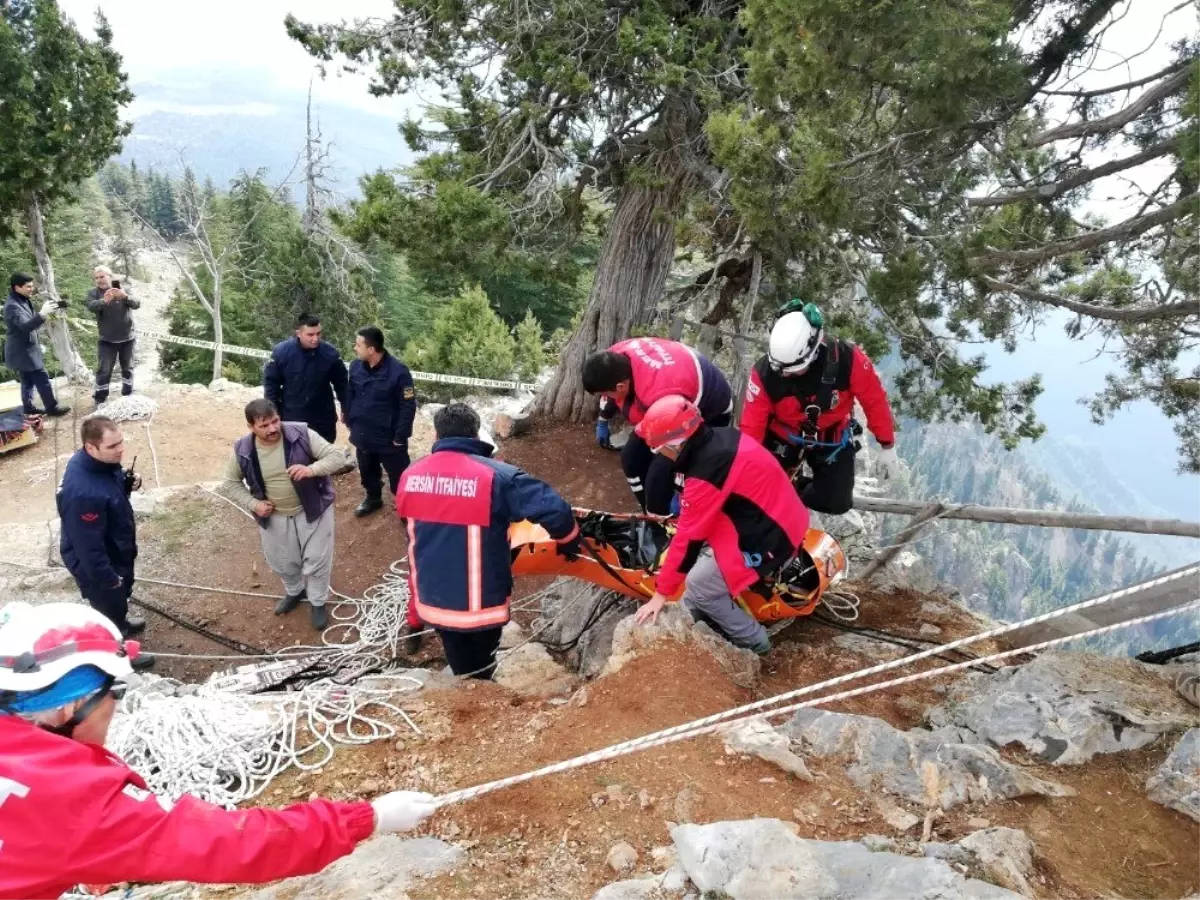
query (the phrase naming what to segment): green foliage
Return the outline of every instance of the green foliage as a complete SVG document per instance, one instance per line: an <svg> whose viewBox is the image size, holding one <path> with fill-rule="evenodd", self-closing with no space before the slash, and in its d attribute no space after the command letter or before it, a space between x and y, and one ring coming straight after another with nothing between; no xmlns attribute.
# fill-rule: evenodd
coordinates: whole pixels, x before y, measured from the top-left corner
<svg viewBox="0 0 1200 900"><path fill-rule="evenodd" d="M462 291L437 316L431 332L409 342L404 353L406 362L414 369L483 378L501 379L510 377L513 371L516 344L506 325L491 308L481 287L473 286Z"/></svg>
<svg viewBox="0 0 1200 900"><path fill-rule="evenodd" d="M86 41L61 13L55 0L6 0L0 20L0 174L0 238L14 234L14 215L22 211L31 196L49 204L67 197L74 186L93 175L108 158L120 151L121 140L131 126L120 121L120 109L134 98L128 90L119 55L112 49L112 33L103 15L97 13L97 38Z"/></svg>
<svg viewBox="0 0 1200 900"><path fill-rule="evenodd" d="M540 375L547 362L541 325L531 310L527 310L525 317L514 331L515 345L514 351L517 364L516 373L520 379L529 381Z"/></svg>

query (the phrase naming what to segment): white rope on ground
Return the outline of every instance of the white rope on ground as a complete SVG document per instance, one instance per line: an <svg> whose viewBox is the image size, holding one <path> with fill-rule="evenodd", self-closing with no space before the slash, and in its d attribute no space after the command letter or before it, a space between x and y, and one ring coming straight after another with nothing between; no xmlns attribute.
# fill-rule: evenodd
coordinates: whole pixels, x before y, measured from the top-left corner
<svg viewBox="0 0 1200 900"><path fill-rule="evenodd" d="M1154 579L1015 623L1003 626L915 653L908 656L844 674L819 683L810 685L734 708L691 722L669 728L644 737L620 743L608 749L621 750L645 741L682 734L693 728L726 722L736 717L825 689L911 665L926 659L985 640L994 639L1008 633L1121 599L1132 593L1200 574L1200 563ZM969 665L979 665L980 659L967 660Z"/></svg>
<svg viewBox="0 0 1200 900"><path fill-rule="evenodd" d="M153 465L156 487L160 489L162 488L159 465L156 451L152 435L152 431L153 413L150 420L142 424L146 433L147 443L151 453L151 457Z"/></svg>
<svg viewBox="0 0 1200 900"><path fill-rule="evenodd" d="M99 405L93 410L83 417L83 421L96 416L105 416L116 422L152 420L159 407L155 400L143 394L132 394L112 398Z"/></svg>
<svg viewBox="0 0 1200 900"><path fill-rule="evenodd" d="M247 696L202 685L192 693L176 695L179 683L164 679L148 680L128 691L113 723L108 746L146 779L150 791L175 799L187 793L227 808L259 796L276 776L290 767L310 772L327 764L338 745L357 745L394 737L401 727L380 717L389 712L420 736L421 730L393 700L395 694L411 692L423 686L421 680L405 675L377 676L370 687L338 685L324 680L297 692Z"/></svg>
<svg viewBox="0 0 1200 900"><path fill-rule="evenodd" d="M843 589L828 588L821 597L821 604L838 620L848 623L858 621L861 601L856 593Z"/></svg>
<svg viewBox="0 0 1200 900"><path fill-rule="evenodd" d="M802 709L860 696L881 690L965 670L977 665L1045 649L1112 631L1145 623L1200 607L1200 602L1194 601L1178 607L1095 628L1082 632L979 658L937 667L933 669L805 701L776 709L751 714L709 725L701 725L702 720L605 748L529 772L441 795L436 800L438 808L470 800L501 789L637 752L705 735L733 726L786 714ZM838 679L812 686L813 690L828 686Z"/></svg>

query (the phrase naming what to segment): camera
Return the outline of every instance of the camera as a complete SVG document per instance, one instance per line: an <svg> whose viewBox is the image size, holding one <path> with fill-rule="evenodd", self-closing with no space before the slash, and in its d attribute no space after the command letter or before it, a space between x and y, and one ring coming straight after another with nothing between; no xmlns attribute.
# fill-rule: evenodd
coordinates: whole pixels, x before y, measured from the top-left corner
<svg viewBox="0 0 1200 900"><path fill-rule="evenodd" d="M121 281L119 280L112 280L111 284L113 288L120 289L122 288Z"/></svg>
<svg viewBox="0 0 1200 900"><path fill-rule="evenodd" d="M64 298L59 298L56 302L57 308L61 309L65 308L69 306L69 301Z"/></svg>

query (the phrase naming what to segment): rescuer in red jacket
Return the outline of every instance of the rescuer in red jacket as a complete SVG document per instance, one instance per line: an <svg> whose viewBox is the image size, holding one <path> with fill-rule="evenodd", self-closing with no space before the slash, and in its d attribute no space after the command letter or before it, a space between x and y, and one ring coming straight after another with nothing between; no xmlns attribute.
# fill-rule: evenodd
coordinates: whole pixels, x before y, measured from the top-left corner
<svg viewBox="0 0 1200 900"><path fill-rule="evenodd" d="M129 675L139 644L125 639L104 615L82 604L54 603L33 607L15 602L0 610L0 898L56 898L77 884L107 885L125 881L156 882L178 880L208 883L260 883L319 871L373 834L413 829L435 810L434 797L416 792L392 792L369 802L344 803L316 800L280 809L225 810L187 795L175 801L149 793L145 780L102 746L115 710L114 683Z"/></svg>
<svg viewBox="0 0 1200 900"><path fill-rule="evenodd" d="M790 471L800 463L802 454L812 470L812 478L800 493L807 508L827 514L842 514L851 509L855 474L856 437L862 427L852 418L856 399L866 414L867 426L882 446L876 458L876 471L884 478L892 478L899 466L894 445L894 423L887 394L870 359L857 345L825 335L821 314L811 303L801 311L785 312L772 327L768 352L753 367L739 426L744 433L765 445Z"/></svg>
<svg viewBox="0 0 1200 900"><path fill-rule="evenodd" d="M637 622L653 622L669 597L686 583L683 602L695 618L709 620L734 644L764 653L771 648L766 630L734 598L792 561L807 532L809 515L780 464L762 445L733 428L706 427L696 406L681 396L668 396L655 402L635 430L656 454L671 462L684 479L679 520L657 577L655 594L637 613Z"/></svg>
<svg viewBox="0 0 1200 900"><path fill-rule="evenodd" d="M609 420L619 411L634 427L640 422L650 406L663 396L680 395L695 403L709 426L726 426L732 422L732 393L724 374L707 358L681 343L665 339L648 337L621 341L606 350L591 354L584 363L583 384L587 392L602 395L596 430L597 439L601 446L609 447ZM670 465L664 460L657 460L637 433L629 437L621 452L622 468L632 491L644 511L657 515L668 515L676 491Z"/></svg>

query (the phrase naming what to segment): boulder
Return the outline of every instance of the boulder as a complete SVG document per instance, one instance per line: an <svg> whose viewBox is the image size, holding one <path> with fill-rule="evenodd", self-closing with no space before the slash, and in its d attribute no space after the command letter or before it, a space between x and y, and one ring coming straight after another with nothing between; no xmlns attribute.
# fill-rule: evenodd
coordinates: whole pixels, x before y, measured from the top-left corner
<svg viewBox="0 0 1200 900"><path fill-rule="evenodd" d="M1200 729L1192 728L1183 735L1171 753L1148 780L1146 786L1149 798L1156 802L1182 813L1200 822Z"/></svg>
<svg viewBox="0 0 1200 900"><path fill-rule="evenodd" d="M635 848L627 842L621 841L610 848L605 860L607 866L619 874L630 872L636 867L639 857Z"/></svg>
<svg viewBox="0 0 1200 900"><path fill-rule="evenodd" d="M434 875L452 868L463 861L465 853L459 848L433 838L404 839L396 835L383 835L361 843L350 855L333 863L317 874L287 879L248 896L247 900L356 900L368 896L375 900L407 900L409 887L414 878Z"/></svg>
<svg viewBox="0 0 1200 900"><path fill-rule="evenodd" d="M785 823L775 818L743 821L728 821L702 825L677 825L671 832L687 875L703 895L726 895L736 900L767 897L818 900L851 897L867 900L902 897L947 900L959 898L1013 898L1020 896L1005 889L963 876L943 860L907 857L884 851L875 851L859 842L829 842L799 838Z"/></svg>
<svg viewBox="0 0 1200 900"><path fill-rule="evenodd" d="M497 683L525 696L568 695L576 687L576 678L549 655L545 647L533 641L511 651L501 653L494 678Z"/></svg>
<svg viewBox="0 0 1200 900"><path fill-rule="evenodd" d="M730 754L741 754L758 757L806 781L812 781L813 777L800 757L792 752L790 739L762 720L753 720L735 725L723 731L723 738L726 752Z"/></svg>
<svg viewBox="0 0 1200 900"><path fill-rule="evenodd" d="M735 646L716 633L707 624L694 621L681 604L668 604L653 625L638 625L631 615L621 619L614 630L611 655L603 671L604 674L618 671L641 650L665 639L694 642L712 655L732 682L742 687L752 688L761 670L760 658L753 651Z"/></svg>
<svg viewBox="0 0 1200 900"><path fill-rule="evenodd" d="M982 873L991 881L1025 896L1034 896L1034 891L1028 880L1034 873L1035 845L1024 831L1006 827L991 827L973 833L957 842L959 846L969 851L973 856Z"/></svg>
<svg viewBox="0 0 1200 900"><path fill-rule="evenodd" d="M1029 795L1066 796L1073 794L1072 789L1034 777L1019 767L1003 761L995 750L977 743L963 743L964 735L955 729L900 731L881 719L803 708L783 727L784 733L800 743L807 756L848 757L847 775L863 790L879 790L925 805L933 798L943 810L968 802L987 802Z"/></svg>
<svg viewBox="0 0 1200 900"><path fill-rule="evenodd" d="M599 674L609 659L614 632L618 623L636 609L637 602L603 590L585 585L573 579L563 578L555 582L544 597L535 630L539 629L539 640L551 645L575 644L565 655L571 667L580 674L589 678Z"/></svg>
<svg viewBox="0 0 1200 900"><path fill-rule="evenodd" d="M1196 723L1195 709L1177 696L1160 668L1130 660L1075 652L1049 652L1018 668L1004 669L989 675L970 675L952 686L946 703L928 712L932 725L947 725L971 731L978 739L1002 747L1015 743L1055 765L1080 764L1101 753L1114 753L1144 747L1165 733L1182 730Z"/></svg>
<svg viewBox="0 0 1200 900"><path fill-rule="evenodd" d="M626 880L612 883L603 887L593 895L592 900L644 900L649 897L658 894L660 887L660 877L647 877L645 878Z"/></svg>
<svg viewBox="0 0 1200 900"><path fill-rule="evenodd" d="M519 623L514 620L503 626L500 640L499 649L504 650L510 650L526 639L525 631Z"/></svg>

